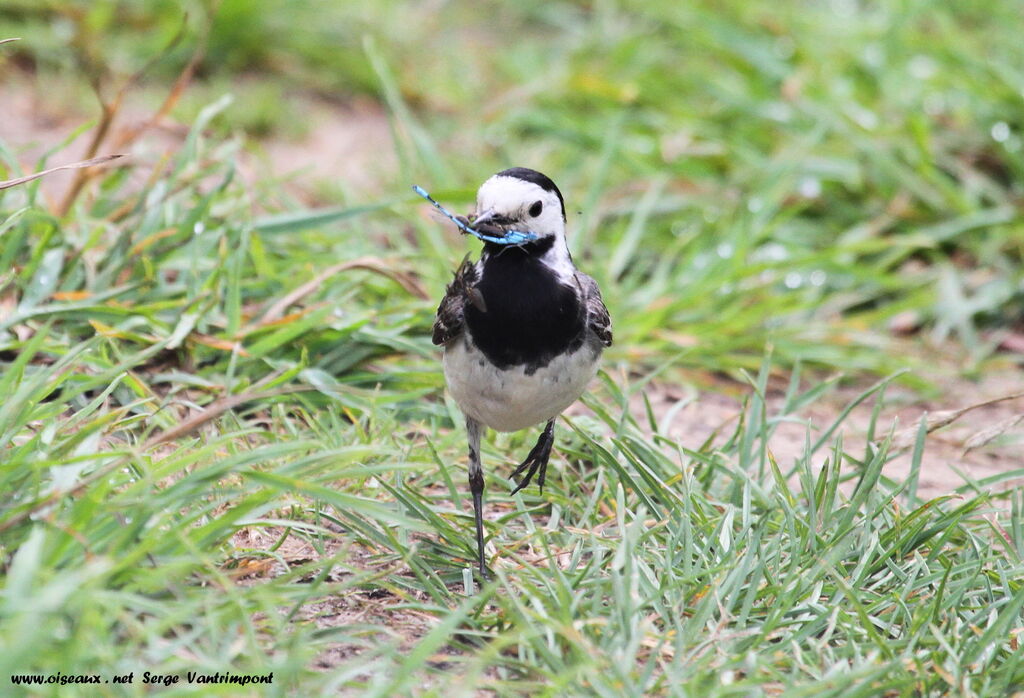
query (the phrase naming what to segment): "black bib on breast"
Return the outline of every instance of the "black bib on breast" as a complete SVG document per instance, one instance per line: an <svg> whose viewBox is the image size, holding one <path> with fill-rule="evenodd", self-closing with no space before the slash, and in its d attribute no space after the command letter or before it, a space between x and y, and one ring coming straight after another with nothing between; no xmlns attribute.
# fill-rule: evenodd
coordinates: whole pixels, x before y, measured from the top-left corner
<svg viewBox="0 0 1024 698"><path fill-rule="evenodd" d="M465 305L465 321L475 344L493 364L502 370L525 364L527 375L546 365L556 356L579 348L583 343L585 326L584 309L573 289L566 285L538 258L554 244L551 238L519 247L504 247L487 244L488 255L476 288L482 297L484 310L471 302Z"/></svg>

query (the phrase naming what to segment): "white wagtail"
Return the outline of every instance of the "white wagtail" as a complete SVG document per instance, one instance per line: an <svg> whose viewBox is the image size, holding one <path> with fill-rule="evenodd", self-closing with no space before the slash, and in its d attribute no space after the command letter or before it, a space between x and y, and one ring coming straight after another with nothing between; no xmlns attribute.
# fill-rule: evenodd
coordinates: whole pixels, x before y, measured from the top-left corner
<svg viewBox="0 0 1024 698"><path fill-rule="evenodd" d="M449 390L466 417L469 451L469 481L473 498L480 573L485 576L482 510L483 477L480 455L480 443L483 426L510 433L546 421L542 434L523 462L512 472L512 479L525 472L512 494L526 487L536 473L541 492L552 447L555 418L579 397L595 374L603 349L612 343L611 321L595 280L576 269L565 240L566 215L562 194L551 179L535 170L517 167L500 172L485 181L478 191L475 216L457 221L461 228L485 241L479 262L463 261L439 306L433 328L433 344L444 346L443 367Z"/></svg>

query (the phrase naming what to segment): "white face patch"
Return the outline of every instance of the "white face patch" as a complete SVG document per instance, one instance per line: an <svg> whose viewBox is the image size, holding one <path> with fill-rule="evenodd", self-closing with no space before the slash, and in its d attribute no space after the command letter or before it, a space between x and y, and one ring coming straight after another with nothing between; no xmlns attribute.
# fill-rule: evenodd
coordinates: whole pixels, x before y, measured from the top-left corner
<svg viewBox="0 0 1024 698"><path fill-rule="evenodd" d="M517 222L513 229L532 232L541 237L564 235L564 222L562 216L561 202L555 192L545 190L536 184L513 177L496 175L488 179L480 188L477 195L477 215L491 209L495 214L507 217ZM531 216L531 210L539 200L542 208L538 216Z"/></svg>
<svg viewBox="0 0 1024 698"><path fill-rule="evenodd" d="M508 227L517 230L534 233L541 239L554 236L555 241L550 250L541 257L541 261L567 283L572 279L575 269L570 257L565 236L565 222L563 218L561 201L555 191L548 191L534 183L510 176L494 175L484 182L477 194L477 215L489 211L516 221ZM530 216L530 210L541 201L541 210L538 216Z"/></svg>

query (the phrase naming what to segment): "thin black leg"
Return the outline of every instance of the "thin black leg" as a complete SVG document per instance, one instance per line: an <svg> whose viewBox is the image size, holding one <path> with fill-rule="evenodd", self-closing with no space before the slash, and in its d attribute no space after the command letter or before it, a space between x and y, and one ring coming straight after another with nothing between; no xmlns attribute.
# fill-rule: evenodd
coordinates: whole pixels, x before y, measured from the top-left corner
<svg viewBox="0 0 1024 698"><path fill-rule="evenodd" d="M525 459L512 474L510 478L514 478L526 471L525 475L512 492L513 495L526 487L539 470L538 479L539 489L542 494L547 465L549 460L554 440L553 436L554 420L548 421L538 440Z"/></svg>
<svg viewBox="0 0 1024 698"><path fill-rule="evenodd" d="M487 575L485 567L482 504L484 481L480 457L480 442L482 426L479 422L467 417L467 431L469 446L469 480L473 501L475 520L479 568L482 579L487 580Z"/></svg>

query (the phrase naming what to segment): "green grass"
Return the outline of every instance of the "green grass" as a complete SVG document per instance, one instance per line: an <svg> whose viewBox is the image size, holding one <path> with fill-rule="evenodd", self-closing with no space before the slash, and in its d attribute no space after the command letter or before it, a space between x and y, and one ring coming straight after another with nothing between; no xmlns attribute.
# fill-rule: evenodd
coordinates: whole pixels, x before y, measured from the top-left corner
<svg viewBox="0 0 1024 698"><path fill-rule="evenodd" d="M916 494L926 434L920 432L907 481L886 478L888 423L854 443L841 441L829 423L810 429L802 456L777 463L766 444L779 423L803 418L835 386L826 373L880 381L857 400L876 415L892 380L933 393L943 377L925 351L935 339L954 338L972 374L1013 361L997 351L1000 336L1019 327L1022 307L1021 53L1013 3L992 0L957 9L895 2L751 7L746 3L526 4L517 9L446 4L440 12L383 2L358 12L321 4L289 14L282 2L250 14L225 1L201 69L208 80L178 107L194 130L170 161L110 170L58 217L40 198L39 181L0 192L0 682L21 673L136 673L125 694L142 694L141 672L275 673L271 694L470 695L477 687L505 695L1005 695L1024 689L1019 637L1024 624L1024 503L1011 471L930 501ZM532 433L492 438L484 446L493 582L465 595L475 547L463 472L465 443L457 408L443 397L438 355L427 337L437 297L470 244L427 214L407 185L419 183L459 210L485 176L512 163L536 166L552 174L568 197L575 258L603 284L617 337L584 415L562 422L549 486L508 497L507 463L529 447ZM269 97L299 93L373 95L385 106L396 136L399 173L374 199L341 199L315 211L297 206L272 175L245 185L233 165L244 142L223 134L257 116L258 132L279 128ZM25 38L0 49L32 63L40 80L91 50L93 63L128 75L175 34L181 19L170 2L116 24L109 2L43 8L15 3L0 12L0 32ZM747 398L742 415L714 443L676 443L664 433L665 416L629 409L653 382L704 384L715 372L730 377ZM150 75L144 89L156 90L176 73L197 40L192 32ZM216 93L242 66L260 70L233 106ZM915 339L893 340L885 324L902 312L922 324ZM0 145L5 180L21 175L16 142ZM286 308L278 301L334 264L339 266ZM240 580L240 569L272 561L274 573ZM238 532L262 530L273 544L248 546ZM299 540L312 554L285 554ZM84 36L77 50L62 32Z"/></svg>

